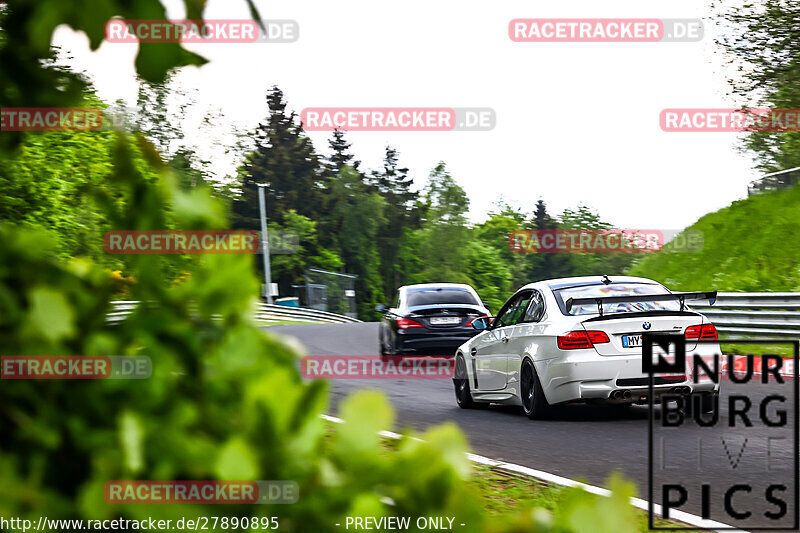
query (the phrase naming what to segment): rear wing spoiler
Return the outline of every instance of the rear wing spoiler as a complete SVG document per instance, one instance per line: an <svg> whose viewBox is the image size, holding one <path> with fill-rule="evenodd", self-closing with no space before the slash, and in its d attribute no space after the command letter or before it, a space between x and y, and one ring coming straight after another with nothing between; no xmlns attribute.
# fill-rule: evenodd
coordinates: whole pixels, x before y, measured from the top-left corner
<svg viewBox="0 0 800 533"><path fill-rule="evenodd" d="M711 291L709 292L690 292L649 295L615 296L578 298L569 298L565 303L566 309L569 314L573 306L597 303L599 315L603 317L603 304L644 302L663 301L680 301L680 311L684 310L686 300L708 300L710 305L714 304L717 298L717 291Z"/></svg>

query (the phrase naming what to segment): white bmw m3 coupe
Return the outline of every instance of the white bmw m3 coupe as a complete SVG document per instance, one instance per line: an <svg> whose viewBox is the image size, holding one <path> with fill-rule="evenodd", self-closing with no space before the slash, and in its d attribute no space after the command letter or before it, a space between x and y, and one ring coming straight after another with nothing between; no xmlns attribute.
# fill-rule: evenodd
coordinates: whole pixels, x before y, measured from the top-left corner
<svg viewBox="0 0 800 533"><path fill-rule="evenodd" d="M553 405L574 402L602 402L620 405L648 402L649 377L642 369L642 336L645 332L654 333L683 334L686 339L686 355L712 356L720 353L716 328L705 316L686 307L686 300L706 300L713 304L717 292L673 293L655 281L643 278L602 276L566 278L542 281L525 285L506 302L495 317L480 318L473 321L473 327L482 331L457 349L454 382L457 404L463 408L473 408L495 403L521 406L528 417L534 419L544 417ZM654 402L667 392L683 396L696 395L702 411L710 411L720 386L709 379L693 382L689 374L659 375L654 376Z"/></svg>

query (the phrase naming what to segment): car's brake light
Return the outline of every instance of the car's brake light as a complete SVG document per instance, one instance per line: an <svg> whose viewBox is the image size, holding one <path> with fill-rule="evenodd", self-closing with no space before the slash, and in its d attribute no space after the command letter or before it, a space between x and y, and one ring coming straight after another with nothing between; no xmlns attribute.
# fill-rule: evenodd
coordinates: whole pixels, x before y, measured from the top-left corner
<svg viewBox="0 0 800 533"><path fill-rule="evenodd" d="M489 317L491 315L488 315L484 314L476 317L471 318L465 325L466 326L472 326L472 325L474 321L475 320L479 318Z"/></svg>
<svg viewBox="0 0 800 533"><path fill-rule="evenodd" d="M700 324L687 327L684 334L686 339L713 340L718 340L718 334L714 324Z"/></svg>
<svg viewBox="0 0 800 533"><path fill-rule="evenodd" d="M588 334L590 341L594 344L610 343L610 340L606 333L602 331L587 331L587 336Z"/></svg>
<svg viewBox="0 0 800 533"><path fill-rule="evenodd" d="M606 333L602 331L570 331L566 335L557 337L557 344L560 349L568 350L573 349L585 349L592 348L594 344L600 344L610 342Z"/></svg>
<svg viewBox="0 0 800 533"><path fill-rule="evenodd" d="M396 320L397 327L401 329L416 328L423 328L424 326L420 323L416 321L406 318L402 317L398 317Z"/></svg>

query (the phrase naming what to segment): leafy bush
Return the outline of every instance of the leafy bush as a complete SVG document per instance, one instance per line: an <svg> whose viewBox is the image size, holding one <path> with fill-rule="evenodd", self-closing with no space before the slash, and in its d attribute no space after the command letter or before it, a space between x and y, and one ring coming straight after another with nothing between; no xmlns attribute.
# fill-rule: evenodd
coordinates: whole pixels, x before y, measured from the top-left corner
<svg viewBox="0 0 800 533"><path fill-rule="evenodd" d="M0 297L0 351L5 354L146 355L153 360L153 377L147 380L45 381L10 381L0 389L0 486L0 515L104 519L116 516L172 518L208 514L207 508L189 505L107 505L102 497L105 482L118 479L291 479L300 483L300 502L275 509L264 506L228 507L221 513L244 515L280 512L287 530L312 531L327 527L346 512L386 513L380 498L391 497L400 511L471 516L477 513L459 487L467 472L464 439L453 426L431 430L425 444L418 443L387 461L377 455L377 431L392 426L392 412L382 397L366 394L350 398L341 409L350 422L338 431L338 445L329 456L320 456L325 433L320 415L326 407L325 385L321 382L302 383L295 365L297 352L249 323L258 286L248 256L206 255L185 282L168 288L159 261L152 256L137 256L136 283L129 288L133 298L159 305L142 305L126 322L108 327L104 319L114 286L106 272L83 259L60 264L53 256L53 245L45 236L4 225L0 227ZM135 229L151 229L167 210L193 230L213 227L221 222L210 198L172 188L168 174L161 183L151 184L131 167L123 138L116 152L117 181L135 218L129 219Z"/></svg>
<svg viewBox="0 0 800 533"><path fill-rule="evenodd" d="M207 255L198 262L191 276L176 287L164 282L162 267L155 256L136 256L136 283L129 287L133 298L158 305L141 305L125 322L109 327L104 319L115 284L105 271L82 258L63 263L53 257L53 244L43 235L0 224L0 351L5 354L146 355L153 360L153 376L147 380L8 381L0 391L0 516L103 519L114 517L172 519L209 515L208 507L197 505L110 505L102 499L105 482L123 479L289 479L300 484L300 500L294 505L215 506L214 515L279 516L284 531L316 531L329 529L347 515L457 516L469 532L484 530L481 508L462 482L469 473L464 435L452 424L434 428L421 435L425 442L406 440L397 452L382 455L377 431L393 427L394 413L381 394L369 392L358 393L341 404L341 414L348 422L338 428L333 447L324 447L326 433L320 416L326 408L326 385L322 382L302 382L296 367L298 350L270 336L249 322L258 286L248 256ZM135 229L153 229L166 210L188 229L201 229L218 225L220 212L208 196L180 191L166 173L157 184L146 180L131 166L125 138L121 137L115 154L116 182L135 216L128 219ZM580 522L563 526L556 520L554 530L580 530ZM576 506L574 513L587 513L587 507Z"/></svg>
<svg viewBox="0 0 800 533"><path fill-rule="evenodd" d="M126 321L110 327L104 318L120 281L75 245L75 258L54 240L59 231L41 231L0 222L0 353L7 355L97 355L150 356L154 366L150 380L5 380L0 388L0 517L101 519L114 517L172 519L213 514L219 516L281 516L281 531L328 531L346 515L457 515L467 526L464 531L483 531L486 525L475 496L464 488L463 478L469 474L464 436L450 424L423 433L424 442L409 440L389 456L379 453L378 430L392 427L394 412L383 397L375 393L359 393L343 402L340 410L348 423L338 429L332 448L324 446L327 436L320 414L326 410L326 384L302 381L296 366L299 350L269 335L250 322L259 284L252 272L251 256L209 255L187 263L184 270L156 255L133 256L126 262L129 297L144 302ZM100 230L222 229L226 225L225 208L203 187L184 192L152 146L139 136L101 134L104 143L86 144L88 137L69 138L85 149L99 151L91 162L91 180L84 180L100 216L89 234ZM101 43L105 22L114 15L132 19L166 18L159 0L107 0L91 7L51 0L8 0L0 5L0 76L4 81L0 96L1 107L79 105L86 83L76 75L47 67L52 32L62 22L86 32L94 49ZM217 505L212 509L198 505L113 505L105 502L102 489L109 480L288 479L300 484L300 500L294 505ZM0 136L0 153L28 192L36 192L35 174L19 164L18 157L42 155L37 168L48 169L59 160L47 138L7 132ZM160 81L172 67L204 61L177 44L140 44L136 69L147 80ZM605 522L606 507L588 511L576 504L552 530L570 530ZM187 18L200 19L204 2L186 1ZM79 220L69 220L70 227L85 231ZM595 518L570 522L574 513ZM182 282L171 283L180 272Z"/></svg>

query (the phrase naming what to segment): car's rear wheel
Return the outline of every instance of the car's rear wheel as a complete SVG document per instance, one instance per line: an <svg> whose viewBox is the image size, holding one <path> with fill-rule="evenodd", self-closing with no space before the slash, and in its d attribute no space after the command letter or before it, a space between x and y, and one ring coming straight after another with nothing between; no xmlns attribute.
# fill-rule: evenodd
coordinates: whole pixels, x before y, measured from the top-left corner
<svg viewBox="0 0 800 533"><path fill-rule="evenodd" d="M466 364L464 356L456 356L455 373L453 380L457 404L463 409L475 409L484 405L477 403L472 399L469 383Z"/></svg>
<svg viewBox="0 0 800 533"><path fill-rule="evenodd" d="M525 359L522 365L520 375L520 390L523 409L526 416L530 419L540 419L545 417L550 412L550 406L545 397L544 392L534 367L530 359Z"/></svg>
<svg viewBox="0 0 800 533"><path fill-rule="evenodd" d="M386 347L381 336L379 334L379 352L381 356L385 356L388 355Z"/></svg>
<svg viewBox="0 0 800 533"><path fill-rule="evenodd" d="M395 353L391 343L390 337L387 336L386 342L381 344L381 354L382 358L389 357L395 355Z"/></svg>
<svg viewBox="0 0 800 533"><path fill-rule="evenodd" d="M684 398L684 411L690 416L696 405L700 414L707 414L713 412L715 405L719 401L717 393L705 392L698 393L694 393L691 395Z"/></svg>

